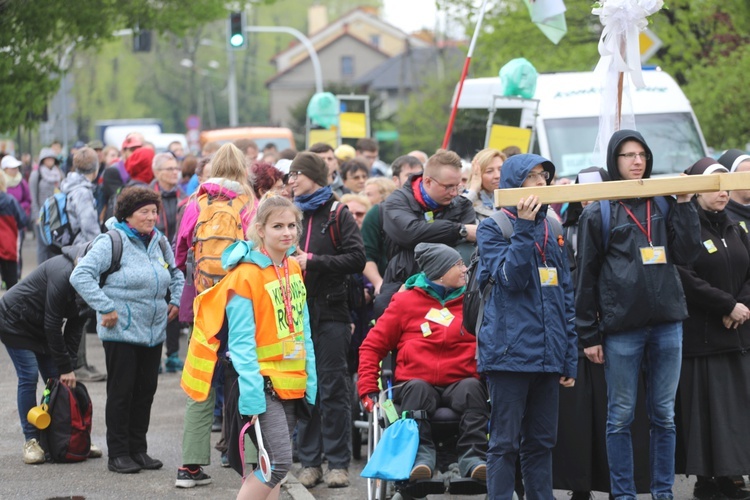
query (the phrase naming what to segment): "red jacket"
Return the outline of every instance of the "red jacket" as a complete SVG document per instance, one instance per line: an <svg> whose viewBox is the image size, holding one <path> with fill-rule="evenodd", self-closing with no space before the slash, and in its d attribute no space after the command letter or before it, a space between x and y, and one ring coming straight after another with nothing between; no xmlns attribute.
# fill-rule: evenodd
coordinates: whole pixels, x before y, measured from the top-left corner
<svg viewBox="0 0 750 500"><path fill-rule="evenodd" d="M466 378L478 378L476 363L476 340L474 336L461 334L463 294L450 298L444 303L418 285L403 292L395 294L387 309L370 331L360 348L358 391L360 396L379 391L378 381L380 368L379 363L392 350L397 349L395 375L396 383L417 379L423 380L434 386L443 387ZM454 317L448 327L425 318L433 308L439 311L446 307ZM421 274L411 278L406 285L425 280ZM427 324L428 328L423 329L422 324Z"/></svg>

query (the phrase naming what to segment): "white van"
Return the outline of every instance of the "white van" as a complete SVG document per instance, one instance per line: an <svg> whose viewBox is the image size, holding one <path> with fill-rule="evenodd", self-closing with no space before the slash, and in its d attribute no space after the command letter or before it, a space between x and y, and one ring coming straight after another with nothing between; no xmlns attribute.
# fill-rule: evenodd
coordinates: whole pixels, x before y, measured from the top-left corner
<svg viewBox="0 0 750 500"><path fill-rule="evenodd" d="M532 151L550 159L556 165L558 177L573 177L583 168L596 165L592 155L597 137L600 106L599 83L592 72L539 74L534 100L538 100L538 114L534 120L535 101L515 99L502 99L498 101L494 123L526 127L536 124ZM643 70L645 87L641 89L631 88L631 92L636 128L645 138L654 155L653 175L675 174L683 171L708 153L704 138L689 101L671 76L661 70ZM501 93L500 78L473 78L465 81L459 105L459 110L451 141L451 148L464 158L469 158L485 145L486 124L493 96Z"/></svg>

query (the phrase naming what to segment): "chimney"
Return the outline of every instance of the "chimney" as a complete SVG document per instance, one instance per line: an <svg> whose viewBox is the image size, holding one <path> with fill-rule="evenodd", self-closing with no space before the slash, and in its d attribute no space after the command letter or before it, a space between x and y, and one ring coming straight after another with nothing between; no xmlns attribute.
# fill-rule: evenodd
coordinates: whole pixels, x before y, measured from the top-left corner
<svg viewBox="0 0 750 500"><path fill-rule="evenodd" d="M308 36L320 31L328 25L327 13L327 9L325 5L311 5L308 10Z"/></svg>

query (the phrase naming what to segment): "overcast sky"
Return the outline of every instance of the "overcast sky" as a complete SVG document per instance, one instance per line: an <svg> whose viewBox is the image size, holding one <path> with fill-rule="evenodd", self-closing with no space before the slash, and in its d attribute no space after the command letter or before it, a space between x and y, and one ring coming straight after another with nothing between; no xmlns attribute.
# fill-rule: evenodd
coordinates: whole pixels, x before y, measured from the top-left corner
<svg viewBox="0 0 750 500"><path fill-rule="evenodd" d="M385 20L394 25L409 33L416 31L422 28L435 29L436 9L435 0L383 0Z"/></svg>

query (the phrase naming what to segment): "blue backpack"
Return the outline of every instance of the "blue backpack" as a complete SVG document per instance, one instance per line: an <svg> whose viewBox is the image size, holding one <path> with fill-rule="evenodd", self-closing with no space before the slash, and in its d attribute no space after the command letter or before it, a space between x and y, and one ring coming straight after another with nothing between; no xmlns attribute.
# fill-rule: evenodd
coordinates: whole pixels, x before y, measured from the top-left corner
<svg viewBox="0 0 750 500"><path fill-rule="evenodd" d="M67 194L59 192L46 199L40 210L38 222L39 223L41 239L45 244L59 251L62 247L71 245L77 235L73 230L68 215L66 207L67 203Z"/></svg>

